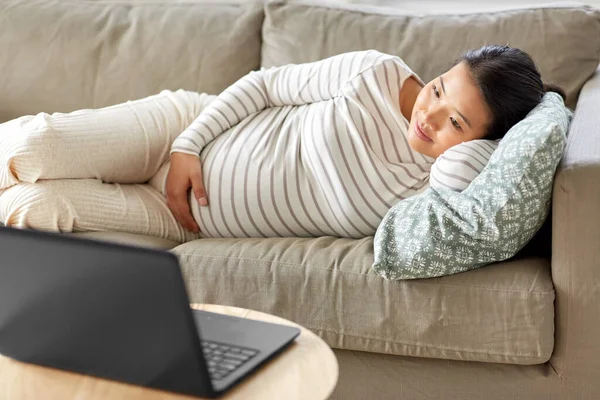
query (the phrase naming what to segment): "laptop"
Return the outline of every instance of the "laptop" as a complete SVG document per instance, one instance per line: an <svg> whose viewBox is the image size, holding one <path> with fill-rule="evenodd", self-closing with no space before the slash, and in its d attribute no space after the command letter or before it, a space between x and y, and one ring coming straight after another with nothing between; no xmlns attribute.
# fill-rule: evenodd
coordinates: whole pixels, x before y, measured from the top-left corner
<svg viewBox="0 0 600 400"><path fill-rule="evenodd" d="M167 251L84 238L58 233L6 227L0 227L0 353L16 360L158 389L201 397L218 397L274 356L293 343L300 332L298 328L240 318L191 309L177 257Z"/></svg>

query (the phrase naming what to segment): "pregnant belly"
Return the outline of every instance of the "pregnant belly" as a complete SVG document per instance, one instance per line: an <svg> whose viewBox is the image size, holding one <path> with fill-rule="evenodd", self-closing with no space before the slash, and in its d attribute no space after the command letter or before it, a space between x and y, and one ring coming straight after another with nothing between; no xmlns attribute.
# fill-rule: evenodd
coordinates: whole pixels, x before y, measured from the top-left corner
<svg viewBox="0 0 600 400"><path fill-rule="evenodd" d="M264 168L258 172L256 164L238 169L233 173L231 164L224 163L215 170L222 172L212 177L207 186L209 206L199 206L190 189L189 200L193 217L201 229L200 237L310 237L331 236L353 238L360 238L373 235L379 223L387 210L383 208L377 212L360 197L353 193L344 192L339 186L335 188L323 187L324 180L304 172L294 171L286 171L282 168Z"/></svg>

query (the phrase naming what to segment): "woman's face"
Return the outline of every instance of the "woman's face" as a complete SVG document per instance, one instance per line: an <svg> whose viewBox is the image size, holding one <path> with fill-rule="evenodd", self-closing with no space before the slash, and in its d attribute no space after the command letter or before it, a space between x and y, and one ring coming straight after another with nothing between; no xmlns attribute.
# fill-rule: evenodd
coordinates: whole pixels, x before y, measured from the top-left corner
<svg viewBox="0 0 600 400"><path fill-rule="evenodd" d="M468 141L483 138L492 119L491 112L477 86L472 82L468 67L465 63L461 62L442 75L434 79L421 89L414 104L409 125L408 141L413 150L431 157L436 158L452 146Z"/></svg>

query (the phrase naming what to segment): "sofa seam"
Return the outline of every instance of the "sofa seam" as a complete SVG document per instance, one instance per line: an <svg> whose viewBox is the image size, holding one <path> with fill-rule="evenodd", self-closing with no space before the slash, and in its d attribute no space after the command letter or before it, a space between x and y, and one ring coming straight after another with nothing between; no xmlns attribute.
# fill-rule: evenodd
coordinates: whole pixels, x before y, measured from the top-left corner
<svg viewBox="0 0 600 400"><path fill-rule="evenodd" d="M86 3L92 5L121 5L139 7L158 5L172 7L170 6L181 5L186 6L190 5L195 6L235 6L239 8L248 7L244 2L232 0L226 1L222 1L216 0L212 1L196 0L180 0L175 3L171 3L165 0L147 0L143 2L132 0L60 0L63 2L78 4Z"/></svg>
<svg viewBox="0 0 600 400"><path fill-rule="evenodd" d="M334 331L322 328L317 328L304 324L301 325L311 330L320 331L331 333L338 335L348 336L356 338L374 340L378 340L384 343L391 343L409 347L430 349L439 350L461 352L475 354L520 357L542 357L538 354L524 353L514 353L507 355L503 353L485 352L477 351L470 349L465 350L463 349L459 350L454 348L446 348L427 345L410 344L403 342L388 340L387 341L382 338L373 338L350 332L349 334ZM394 354L393 352L388 354Z"/></svg>
<svg viewBox="0 0 600 400"><path fill-rule="evenodd" d="M489 289L479 286L470 286L456 285L444 283L438 283L418 282L421 284L453 287L470 288L482 291L494 291L506 293L523 294L529 294L541 297L544 297L548 295L554 295L555 291L553 289L549 291L523 291L513 290L493 289ZM243 261L248 261L256 263L264 263L273 264L275 263L289 267L304 268L303 264L293 263L281 261L271 261L251 258L227 256L201 255L197 255L189 253L175 253L184 256L194 258L232 259ZM375 280L376 279L387 284L392 284L391 282L378 276L370 276L366 274L338 270L331 268L316 267L311 265L310 268L318 269L324 271L335 271L342 274L366 277L371 280Z"/></svg>
<svg viewBox="0 0 600 400"><path fill-rule="evenodd" d="M319 4L315 2L299 0L301 1L290 2L287 0L271 0L265 7L269 4L302 5L302 6L313 7L371 15L387 17L415 17L419 18L428 17L471 16L493 15L505 13L513 13L525 11L562 10L575 10L595 13L598 10L586 4L576 6L572 4L555 5L551 5L550 2L520 8L516 7L492 11L482 11L473 13L465 12L431 14L427 14L421 11L415 11L382 6L361 4L353 5L343 3L331 4ZM390 14L391 10L399 12Z"/></svg>
<svg viewBox="0 0 600 400"><path fill-rule="evenodd" d="M563 373L562 373L556 368L552 362L551 358L549 361L548 359L548 363L553 371L555 372L558 377L562 380L563 377Z"/></svg>
<svg viewBox="0 0 600 400"><path fill-rule="evenodd" d="M560 370L564 372L558 375L562 377L566 368L567 363L567 359L566 355L568 350L569 328L570 327L569 322L570 314L569 310L570 304L569 299L572 292L571 287L571 274L567 272L567 286L566 284L567 291L566 295L562 297L567 300L564 308L565 312L565 329L563 330L564 344L563 350L564 354L561 361L561 368ZM565 195L567 202L565 209L570 209L571 203L570 194L571 194L569 190L565 190ZM570 224L571 220L570 218L566 218L567 230L565 231L570 232L571 227ZM555 329L557 329L556 318L555 316ZM570 259L568 259L566 263L570 263ZM555 312L557 315L556 308L555 308ZM568 267L567 269L569 272L570 270ZM556 298L555 303L556 305Z"/></svg>

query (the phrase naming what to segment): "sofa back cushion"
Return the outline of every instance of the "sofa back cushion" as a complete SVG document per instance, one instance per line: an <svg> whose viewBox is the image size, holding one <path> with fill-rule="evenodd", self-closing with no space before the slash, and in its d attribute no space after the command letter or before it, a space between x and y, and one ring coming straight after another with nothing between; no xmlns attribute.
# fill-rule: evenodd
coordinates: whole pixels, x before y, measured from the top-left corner
<svg viewBox="0 0 600 400"><path fill-rule="evenodd" d="M31 0L27 1L3 0L0 6L0 123L22 115L40 112L66 112L83 108L97 108L155 94L165 89L183 89L217 94L250 71L260 66L261 27L264 17L262 5L250 2L240 3L187 1L174 3L167 0L147 2L134 2L130 0L92 1Z"/></svg>
<svg viewBox="0 0 600 400"><path fill-rule="evenodd" d="M307 2L284 2L270 2L266 7L263 31L262 66L267 67L292 63L310 62L348 51L372 49L399 56L426 82L445 72L463 51L487 44L505 44L522 49L530 54L536 63L544 81L561 85L567 92L567 106L573 108L582 85L594 72L599 63L600 53L600 11L589 7L558 6L530 9L519 9L486 13L455 15L410 15L401 9L355 6L320 6Z"/></svg>

